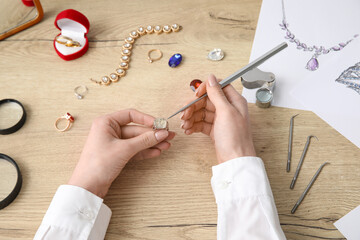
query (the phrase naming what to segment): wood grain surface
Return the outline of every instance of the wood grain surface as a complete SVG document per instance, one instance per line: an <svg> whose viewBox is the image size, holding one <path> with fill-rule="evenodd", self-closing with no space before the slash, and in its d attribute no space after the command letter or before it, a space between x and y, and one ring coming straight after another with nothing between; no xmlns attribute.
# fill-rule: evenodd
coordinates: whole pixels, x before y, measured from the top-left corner
<svg viewBox="0 0 360 240"><path fill-rule="evenodd" d="M15 98L23 103L28 113L28 118L24 127L15 134L0 136L0 152L9 155L19 163L24 179L22 189L17 199L8 207L0 211L0 239L32 239L58 186L67 182L78 159L93 119L97 116L126 108L135 108L156 116L168 116L194 95L188 85L193 78L206 79L210 72L222 79L248 63L251 48L261 4L259 0L145 1L136 0L128 1L97 1L43 0L42 4L45 12L44 18L39 24L0 42L0 98ZM360 194L360 150L311 112L274 107L259 110L254 104L249 104L252 127L257 154L264 160L278 210L282 227L288 239L298 240L317 239L344 239L332 224L359 204ZM139 162L130 162L112 186L104 202L114 211L105 239L140 239L144 240L173 239L216 239L217 210L210 184L211 166L216 164L214 149L209 138L200 134L185 136L179 127L180 119L176 117L170 120L170 128L178 133L173 141L171 149L158 158ZM59 12L69 8L76 9L87 16L91 24L89 35L90 47L87 53L79 59L67 62L59 58L53 49L53 40L59 31L54 25L54 19ZM123 40L131 30L140 26L178 23L184 28L178 33L145 36L136 41L127 75L119 82L106 87L93 84L89 81L89 77L98 78L114 71L118 64ZM326 161L332 163L326 166L306 198L295 214L289 212L319 166ZM288 189L307 137L311 134L316 135L320 141L312 141L294 190ZM286 174L286 164L290 116L301 113L295 120L292 170ZM70 131L61 134L54 129L54 120L68 111L77 119ZM222 62L211 62L206 59L207 52L215 48L222 48L227 55ZM146 53L152 48L159 48L165 56L159 61L148 64ZM170 56L178 52L185 56L180 66L174 69L168 67L167 62ZM86 84L90 91L83 100L76 99L73 90L77 85ZM238 81L233 84L237 90L242 91L242 84Z"/></svg>

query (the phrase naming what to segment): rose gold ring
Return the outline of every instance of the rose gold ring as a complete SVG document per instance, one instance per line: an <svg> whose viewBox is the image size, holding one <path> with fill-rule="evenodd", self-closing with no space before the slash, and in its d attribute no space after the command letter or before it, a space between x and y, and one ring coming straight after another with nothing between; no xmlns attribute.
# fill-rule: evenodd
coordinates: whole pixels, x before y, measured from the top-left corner
<svg viewBox="0 0 360 240"><path fill-rule="evenodd" d="M71 126L74 121L74 117L69 113L66 113L65 115L58 118L55 122L55 127L58 131L63 132L64 132L70 129ZM67 122L67 124L65 128L63 129L59 129L58 127L58 123L62 120L65 119Z"/></svg>
<svg viewBox="0 0 360 240"><path fill-rule="evenodd" d="M155 61L160 60L162 58L163 54L161 51L162 50L156 49L151 49L150 51L149 49L148 56L148 61L151 63ZM155 58L151 58L151 53L155 51L159 53L159 57Z"/></svg>

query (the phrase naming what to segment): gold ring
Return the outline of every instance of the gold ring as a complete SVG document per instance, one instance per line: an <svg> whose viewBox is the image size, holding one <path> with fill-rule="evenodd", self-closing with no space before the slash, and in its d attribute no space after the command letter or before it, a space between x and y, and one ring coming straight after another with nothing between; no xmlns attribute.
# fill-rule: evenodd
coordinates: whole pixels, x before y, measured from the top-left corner
<svg viewBox="0 0 360 240"><path fill-rule="evenodd" d="M56 37L56 42L60 44L64 45L68 47L81 47L81 44L79 42L75 41L68 37L61 35L60 35ZM66 41L61 41L61 40L65 40Z"/></svg>
<svg viewBox="0 0 360 240"><path fill-rule="evenodd" d="M151 49L148 53L148 59L151 64L154 60L155 61L160 60L162 58L163 54L159 49ZM157 52L161 55L157 58L151 58L151 53L155 51Z"/></svg>
<svg viewBox="0 0 360 240"><path fill-rule="evenodd" d="M71 126L74 121L74 117L69 113L66 113L65 115L58 118L55 122L55 127L58 131L63 132L64 132L70 129ZM57 125L58 125L58 123L63 119L67 120L67 126L63 129L59 129Z"/></svg>

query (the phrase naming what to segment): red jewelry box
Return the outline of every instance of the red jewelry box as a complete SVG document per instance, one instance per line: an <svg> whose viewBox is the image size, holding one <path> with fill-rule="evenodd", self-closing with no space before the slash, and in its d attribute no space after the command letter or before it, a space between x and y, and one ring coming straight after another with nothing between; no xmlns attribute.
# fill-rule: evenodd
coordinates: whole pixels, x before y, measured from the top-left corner
<svg viewBox="0 0 360 240"><path fill-rule="evenodd" d="M88 19L81 13L75 10L71 9L67 9L59 13L56 18L54 23L57 28L62 32L56 36L54 40L54 47L58 55L63 59L67 61L79 58L87 52L88 48L88 39L86 35L88 33L90 26ZM56 42L56 37L61 35L70 38L74 41L80 42L81 47L68 47L60 43Z"/></svg>

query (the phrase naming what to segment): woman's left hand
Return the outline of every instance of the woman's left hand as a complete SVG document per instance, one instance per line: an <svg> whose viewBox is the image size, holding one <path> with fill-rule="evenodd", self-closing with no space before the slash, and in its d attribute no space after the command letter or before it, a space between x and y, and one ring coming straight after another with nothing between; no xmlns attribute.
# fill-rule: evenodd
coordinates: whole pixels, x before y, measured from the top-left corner
<svg viewBox="0 0 360 240"><path fill-rule="evenodd" d="M103 198L106 194L112 183L120 173L130 159L147 159L156 157L160 155L162 151L169 149L171 145L168 141L173 139L176 133L164 130L156 131L151 130L155 118L133 109L127 109L100 117L94 120L80 159L68 183L68 184L81 187ZM140 125L127 125L130 123L135 123Z"/></svg>

